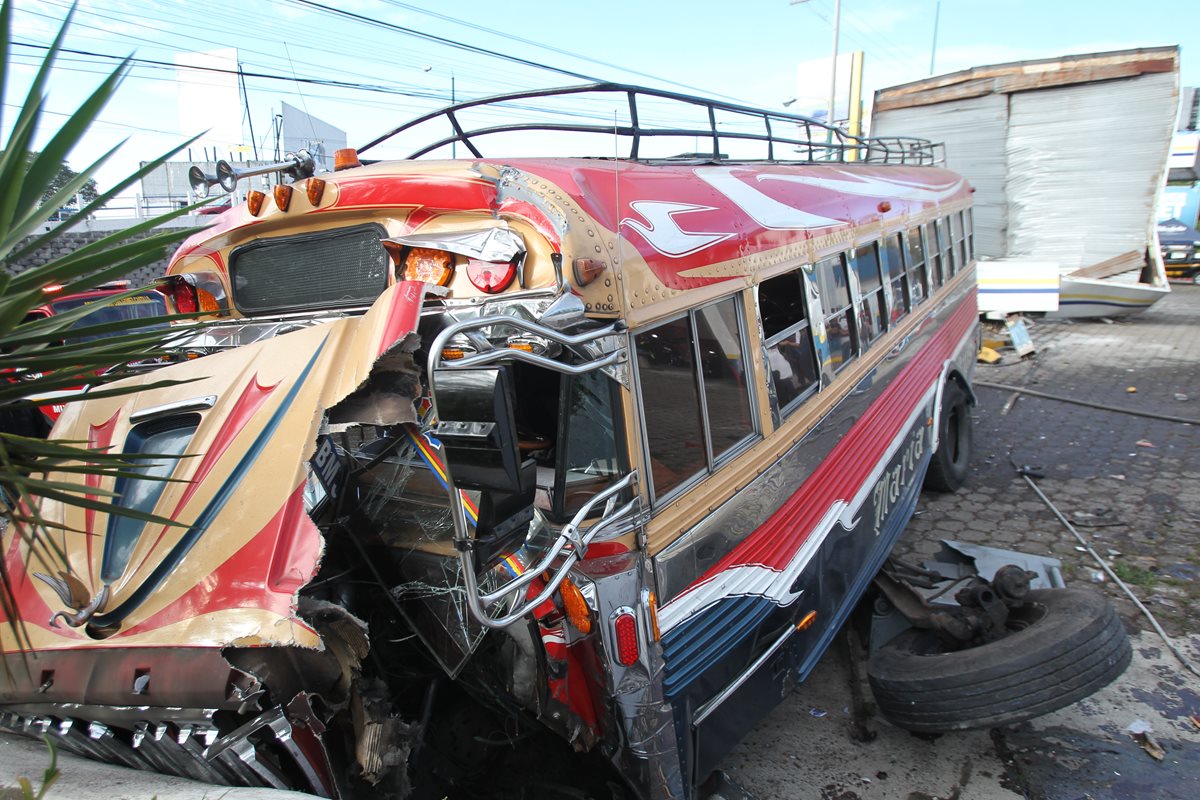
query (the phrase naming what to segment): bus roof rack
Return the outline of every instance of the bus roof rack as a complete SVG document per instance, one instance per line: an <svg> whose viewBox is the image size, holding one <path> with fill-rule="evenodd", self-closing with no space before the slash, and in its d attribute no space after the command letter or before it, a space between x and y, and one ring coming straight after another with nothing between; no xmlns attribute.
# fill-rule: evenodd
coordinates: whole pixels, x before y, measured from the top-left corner
<svg viewBox="0 0 1200 800"><path fill-rule="evenodd" d="M604 134L629 140L627 159L660 162L700 160L718 162L733 160L722 153L721 143L737 140L766 143L767 160L804 163L859 162L878 164L932 165L943 162L943 145L916 137L858 137L812 118L631 85L614 83L594 83L511 93L457 103L409 121L358 148L359 154L420 125L443 118L454 132L413 151L405 157L412 160L458 142L476 158L486 158L477 141L496 134L537 131ZM586 94L625 94L627 105L627 121L567 123L554 120L563 118L565 112L520 102ZM691 127L668 127L646 124L638 106L652 99L672 101L706 110L708 124ZM641 155L643 140L653 137L690 137L711 142L711 151L691 152L671 158L647 158ZM508 110L542 112L544 119L470 128L464 127L461 112L509 104ZM723 129L718 126L718 111L730 120L761 122L762 130ZM576 110L568 112L573 117L587 116ZM597 157L621 157L612 152ZM791 150L786 156L779 150Z"/></svg>

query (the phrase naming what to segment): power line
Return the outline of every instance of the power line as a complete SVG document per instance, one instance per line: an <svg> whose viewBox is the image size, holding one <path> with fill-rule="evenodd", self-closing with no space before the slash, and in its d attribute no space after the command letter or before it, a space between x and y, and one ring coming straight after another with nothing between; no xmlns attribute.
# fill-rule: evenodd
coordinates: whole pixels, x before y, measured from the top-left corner
<svg viewBox="0 0 1200 800"><path fill-rule="evenodd" d="M582 61L617 70L671 85L703 93L708 91L695 86L671 80L610 62L597 59L520 36L499 31L492 27L482 25L403 2L399 0L384 0L387 4L484 33L535 47ZM731 100L738 99L723 95L715 95L724 99Z"/></svg>
<svg viewBox="0 0 1200 800"><path fill-rule="evenodd" d="M390 94L440 100L440 96L434 93L402 89L380 85L372 85L331 79L290 77L268 73L173 63L159 60L130 57L129 62L136 65L177 70L187 70L249 77L267 80L274 80ZM58 52L113 61L124 61L125 57L102 53L61 47ZM49 46L20 42L13 42L14 46L44 51L49 51Z"/></svg>
<svg viewBox="0 0 1200 800"><path fill-rule="evenodd" d="M399 25L378 20L341 9L334 8L311 0L290 0L292 3L315 9L323 13L354 20L360 23L388 30L475 54L507 61L536 69L544 70L590 82L605 82L602 78L560 68L512 55L495 51Z"/></svg>

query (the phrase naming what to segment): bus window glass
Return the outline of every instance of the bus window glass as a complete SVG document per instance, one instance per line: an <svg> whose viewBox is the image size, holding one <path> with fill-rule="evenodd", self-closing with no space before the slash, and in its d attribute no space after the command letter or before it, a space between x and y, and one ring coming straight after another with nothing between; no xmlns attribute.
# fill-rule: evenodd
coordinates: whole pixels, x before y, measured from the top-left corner
<svg viewBox="0 0 1200 800"><path fill-rule="evenodd" d="M803 297L804 288L799 271L764 281L759 287L759 305L764 327L766 356L777 409L784 418L798 406L798 400L817 386L818 378L814 349Z"/></svg>
<svg viewBox="0 0 1200 800"><path fill-rule="evenodd" d="M742 337L738 320L737 299L732 297L696 311L696 328L712 452L715 460L754 433L747 387Z"/></svg>
<svg viewBox="0 0 1200 800"><path fill-rule="evenodd" d="M920 227L909 230L904 236L906 247L911 303L914 307L923 301L928 294L928 286L927 273Z"/></svg>
<svg viewBox="0 0 1200 800"><path fill-rule="evenodd" d="M953 247L960 268L964 266L968 263L969 259L964 231L963 212L957 212L951 216L951 226Z"/></svg>
<svg viewBox="0 0 1200 800"><path fill-rule="evenodd" d="M598 370L572 377L567 397L565 441L561 472L557 481L561 499L558 504L564 516L573 514L590 498L609 484L611 478L622 473L617 446L612 380Z"/></svg>
<svg viewBox="0 0 1200 800"><path fill-rule="evenodd" d="M894 323L908 314L911 309L911 300L908 275L905 270L902 254L904 249L900 234L893 234L886 237L883 241L884 270L891 287L890 321Z"/></svg>
<svg viewBox="0 0 1200 800"><path fill-rule="evenodd" d="M952 245L950 231L950 216L936 221L938 236L939 248L942 253L944 276L947 280L956 273L959 265Z"/></svg>
<svg viewBox="0 0 1200 800"><path fill-rule="evenodd" d="M823 309L827 313L837 309L847 308L850 304L850 297L846 273L841 255L821 260L816 266L815 275Z"/></svg>
<svg viewBox="0 0 1200 800"><path fill-rule="evenodd" d="M964 211L964 223L967 257L968 261L975 258L973 222L973 209L969 208Z"/></svg>
<svg viewBox="0 0 1200 800"><path fill-rule="evenodd" d="M765 339L769 340L781 332L791 327L798 321L806 318L802 283L799 272L792 272L761 282L759 289L759 310Z"/></svg>
<svg viewBox="0 0 1200 800"><path fill-rule="evenodd" d="M924 227L926 252L928 257L928 274L931 292L941 287L943 283L942 258L938 243L937 222L929 222Z"/></svg>
<svg viewBox="0 0 1200 800"><path fill-rule="evenodd" d="M863 346L875 340L886 328L886 311L883 298L883 286L877 246L871 243L856 250L853 262L862 298L862 305L859 312L860 333Z"/></svg>
<svg viewBox="0 0 1200 800"><path fill-rule="evenodd" d="M853 324L853 311L850 304L846 268L841 255L819 261L814 271L824 316L824 327L830 355L832 369L836 372L843 368L856 354Z"/></svg>
<svg viewBox="0 0 1200 800"><path fill-rule="evenodd" d="M705 448L696 380L689 317L681 317L639 334L635 338L654 493L659 498L705 468Z"/></svg>

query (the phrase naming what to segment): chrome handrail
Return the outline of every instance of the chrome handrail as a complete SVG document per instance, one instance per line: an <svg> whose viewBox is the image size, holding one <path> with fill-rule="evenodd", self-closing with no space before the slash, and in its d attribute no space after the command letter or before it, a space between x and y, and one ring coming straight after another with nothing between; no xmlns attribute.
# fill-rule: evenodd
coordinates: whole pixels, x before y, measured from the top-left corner
<svg viewBox="0 0 1200 800"><path fill-rule="evenodd" d="M456 544L462 569L469 611L484 627L501 628L513 623L547 600L559 586L572 566L582 558L590 542L614 524L633 515L641 503L637 497L618 508L614 506L620 492L637 483L636 469L589 499L560 531L556 540L536 564L493 591L484 591L478 582L473 544L460 492L455 489L449 463L445 465ZM437 405L436 375L439 369L463 369L504 360L523 361L565 374L581 374L619 363L627 358L626 350L621 348L578 364L568 364L525 351L498 347L451 361L442 360L441 354L451 337L492 326L503 325L537 335L566 347L579 347L622 332L623 328L617 323L579 334L567 334L526 319L504 315L492 315L450 324L435 337L429 352L427 375L434 416L440 420ZM532 584L535 579L547 572L551 573L545 587L533 598L520 602L506 614L496 617L489 612L490 607ZM601 519L585 530L580 527L602 501L606 505Z"/></svg>
<svg viewBox="0 0 1200 800"><path fill-rule="evenodd" d="M571 567L583 557L589 545L604 528L633 513L641 502L636 497L613 512L612 508L618 494L637 482L637 471L633 470L620 480L599 493L582 506L569 523L562 528L555 542L536 564L528 566L523 573L490 592L482 593L475 572L474 552L469 546L459 549L469 611L485 627L500 628L509 625L529 613L548 599L566 577ZM504 598L527 587L538 577L553 570L544 587L533 599L527 599L503 616L496 617L489 614L489 607ZM464 509L455 492L451 500L457 535L459 527L466 528ZM601 520L585 530L580 527L598 503L606 502L605 513ZM562 561L555 566L561 555Z"/></svg>

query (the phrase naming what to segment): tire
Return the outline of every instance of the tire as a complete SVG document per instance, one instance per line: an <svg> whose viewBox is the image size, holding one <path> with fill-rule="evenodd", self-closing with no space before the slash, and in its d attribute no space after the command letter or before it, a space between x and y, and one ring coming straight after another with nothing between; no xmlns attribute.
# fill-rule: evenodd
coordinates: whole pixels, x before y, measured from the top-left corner
<svg viewBox="0 0 1200 800"><path fill-rule="evenodd" d="M1117 678L1131 662L1131 648L1123 626L1105 596L1083 589L1047 589L1030 591L1027 603L1010 614L1010 634L999 640L964 650L944 652L937 634L915 628L900 635L870 656L867 674L881 714L896 726L919 733L935 733L1007 725L1035 717L1066 706L1088 696Z"/></svg>
<svg viewBox="0 0 1200 800"><path fill-rule="evenodd" d="M925 477L924 487L933 491L947 493L956 491L965 484L973 446L973 434L969 396L958 380L948 380L944 388L938 424L939 443L931 458L931 462Z"/></svg>

